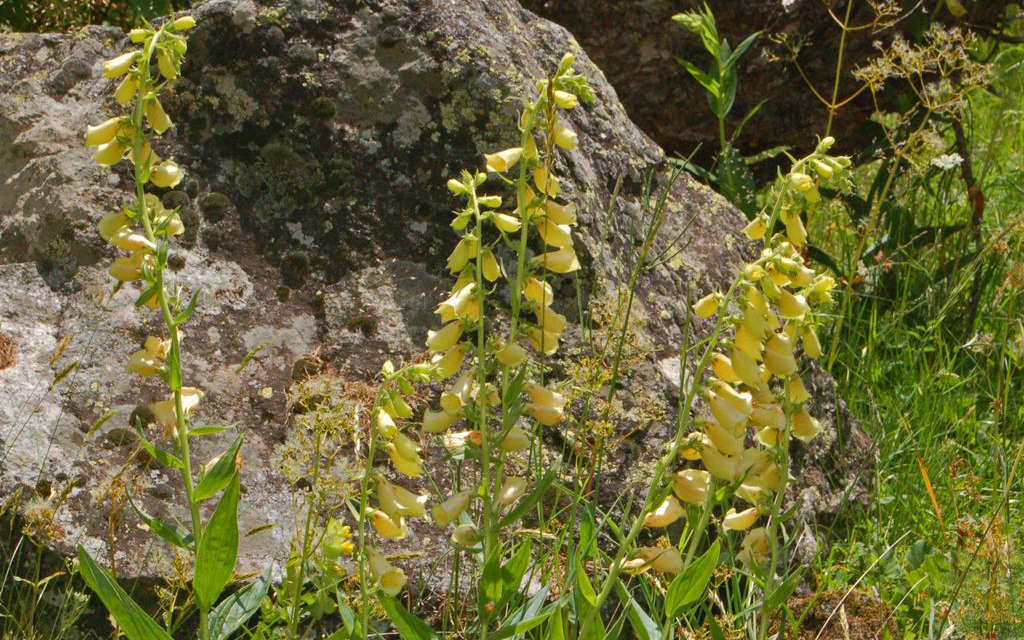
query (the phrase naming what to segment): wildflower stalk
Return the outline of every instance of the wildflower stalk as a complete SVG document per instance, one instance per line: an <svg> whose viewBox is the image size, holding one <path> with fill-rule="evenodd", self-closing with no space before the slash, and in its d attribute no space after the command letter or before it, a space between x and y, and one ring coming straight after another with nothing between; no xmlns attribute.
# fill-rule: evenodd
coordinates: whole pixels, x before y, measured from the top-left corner
<svg viewBox="0 0 1024 640"><path fill-rule="evenodd" d="M315 429L312 476L309 490L311 494L307 510L302 539L302 548L293 584L291 605L288 611L287 630L287 639L295 638L298 626L299 619L301 591L305 578L305 572L306 564L310 554L312 539L312 530L317 504L314 493L319 485L320 478L321 450L323 434L320 429Z"/></svg>

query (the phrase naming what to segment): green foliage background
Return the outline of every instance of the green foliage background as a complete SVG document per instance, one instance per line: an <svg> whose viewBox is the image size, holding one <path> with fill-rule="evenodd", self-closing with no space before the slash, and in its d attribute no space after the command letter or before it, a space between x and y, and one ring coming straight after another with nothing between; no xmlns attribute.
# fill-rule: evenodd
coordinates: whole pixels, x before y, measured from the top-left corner
<svg viewBox="0 0 1024 640"><path fill-rule="evenodd" d="M127 29L139 23L142 18L148 19L190 7L192 3L188 0L1 0L0 4L0 31L6 30L24 32L57 32L89 24L106 24Z"/></svg>

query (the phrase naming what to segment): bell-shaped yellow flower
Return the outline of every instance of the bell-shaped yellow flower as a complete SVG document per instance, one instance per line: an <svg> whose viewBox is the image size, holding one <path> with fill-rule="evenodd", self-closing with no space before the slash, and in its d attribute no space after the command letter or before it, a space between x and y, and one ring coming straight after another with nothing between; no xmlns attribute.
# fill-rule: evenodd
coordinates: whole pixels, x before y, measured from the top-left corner
<svg viewBox="0 0 1024 640"><path fill-rule="evenodd" d="M454 494L442 503L435 505L432 509L432 514L435 525L442 528L446 526L457 519L460 514L467 508L470 502L471 492L467 490Z"/></svg>
<svg viewBox="0 0 1024 640"><path fill-rule="evenodd" d="M132 252L155 249L155 244L142 232L133 230L129 227L123 227L112 235L109 241L111 244L123 250Z"/></svg>
<svg viewBox="0 0 1024 640"><path fill-rule="evenodd" d="M404 517L425 517L425 505L428 499L427 494L419 495L391 482L379 475L377 481L377 495L381 510L385 511L392 519Z"/></svg>
<svg viewBox="0 0 1024 640"><path fill-rule="evenodd" d="M555 103L561 108L568 110L576 107L579 103L577 96L575 94L568 92L559 90L555 90L552 92Z"/></svg>
<svg viewBox="0 0 1024 640"><path fill-rule="evenodd" d="M562 408L549 406L536 403L527 403L525 407L526 411L535 419L540 423L546 426L555 426L560 423L564 416L564 412Z"/></svg>
<svg viewBox="0 0 1024 640"><path fill-rule="evenodd" d="M579 269L580 265L576 254L574 250L571 246L565 246L554 251L546 252L534 257L531 261L534 265L539 265L553 272L563 274L571 273Z"/></svg>
<svg viewBox="0 0 1024 640"><path fill-rule="evenodd" d="M127 369L143 377L155 375L162 372L164 368L164 359L145 349L141 349L132 354L127 365Z"/></svg>
<svg viewBox="0 0 1024 640"><path fill-rule="evenodd" d="M512 427L499 444L501 450L507 452L523 451L529 449L531 444L531 439L529 433L523 429L518 427Z"/></svg>
<svg viewBox="0 0 1024 640"><path fill-rule="evenodd" d="M765 345L764 359L766 368L774 375L780 377L786 377L796 372L797 366L793 353L792 340L784 333L777 333L772 336Z"/></svg>
<svg viewBox="0 0 1024 640"><path fill-rule="evenodd" d="M560 333L543 331L539 328L531 328L527 330L527 338L533 348L539 352L549 355L553 355L557 350L559 345Z"/></svg>
<svg viewBox="0 0 1024 640"><path fill-rule="evenodd" d="M110 166L115 164L122 159L129 148L116 138L106 143L98 146L96 151L93 157L94 161L103 166Z"/></svg>
<svg viewBox="0 0 1024 640"><path fill-rule="evenodd" d="M669 494L657 508L646 515L643 522L644 526L655 528L666 527L679 519L685 514L685 510L674 495Z"/></svg>
<svg viewBox="0 0 1024 640"><path fill-rule="evenodd" d="M107 78L115 78L125 74L131 69L139 52L134 50L122 54L112 59L105 61L102 66L104 71L103 76Z"/></svg>
<svg viewBox="0 0 1024 640"><path fill-rule="evenodd" d="M730 508L723 519L723 528L727 530L744 531L750 528L757 520L760 516L760 510L756 507L751 507L742 511L738 512L733 508Z"/></svg>
<svg viewBox="0 0 1024 640"><path fill-rule="evenodd" d="M477 545L480 540L479 532L474 524L462 524L455 527L451 536L451 539L454 544L464 547L471 547Z"/></svg>
<svg viewBox="0 0 1024 640"><path fill-rule="evenodd" d="M469 261L475 257L478 245L478 240L471 235L466 235L461 238L447 259L447 266L450 272L454 274L461 272L467 265Z"/></svg>
<svg viewBox="0 0 1024 640"><path fill-rule="evenodd" d="M105 241L110 242L115 235L130 224L131 220L128 216L121 212L107 212L101 219L97 225L98 232Z"/></svg>
<svg viewBox="0 0 1024 640"><path fill-rule="evenodd" d="M109 274L116 279L124 282L138 280L142 275L143 264L147 264L151 265L155 263L152 255L145 251L136 251L131 256L118 258L114 260L108 270Z"/></svg>
<svg viewBox="0 0 1024 640"><path fill-rule="evenodd" d="M715 391L709 391L706 398L710 410L716 421L730 433L735 434L740 433L745 425L750 411L745 412L736 406L726 397ZM745 393L746 400L752 400L750 393Z"/></svg>
<svg viewBox="0 0 1024 640"><path fill-rule="evenodd" d="M179 31L193 28L196 24L195 18L191 15L186 15L176 18L172 23L173 29Z"/></svg>
<svg viewBox="0 0 1024 640"><path fill-rule="evenodd" d="M538 165L533 170L533 174L534 184L540 192L552 197L557 196L560 192L560 184L558 179L552 175L542 166Z"/></svg>
<svg viewBox="0 0 1024 640"><path fill-rule="evenodd" d="M720 296L716 291L703 297L693 304L693 312L700 318L708 318L717 313L720 305Z"/></svg>
<svg viewBox="0 0 1024 640"><path fill-rule="evenodd" d="M408 534L408 529L401 517L394 519L381 509L372 509L369 513L369 518L372 525L379 535L385 538L394 539L404 538Z"/></svg>
<svg viewBox="0 0 1024 640"><path fill-rule="evenodd" d="M488 282L493 282L502 276L503 271L500 263L494 254L492 250L488 249L482 253L480 264L483 276Z"/></svg>
<svg viewBox="0 0 1024 640"><path fill-rule="evenodd" d="M814 181L810 176L804 173L795 171L789 174L789 180L791 185L800 192L804 192L808 191L814 187Z"/></svg>
<svg viewBox="0 0 1024 640"><path fill-rule="evenodd" d="M515 367L524 361L527 355L525 349L515 342L511 342L503 345L495 352L496 359L503 365L507 367Z"/></svg>
<svg viewBox="0 0 1024 640"><path fill-rule="evenodd" d="M806 409L802 408L793 415L791 432L793 436L805 442L812 440L821 432L822 428L819 421L811 416Z"/></svg>
<svg viewBox="0 0 1024 640"><path fill-rule="evenodd" d="M162 106L158 98L154 96L146 100L144 110L146 118L151 128L158 134L163 134L166 130L172 126L172 123Z"/></svg>
<svg viewBox="0 0 1024 640"><path fill-rule="evenodd" d="M525 281L523 288L523 294L526 299L538 306L546 306L551 304L554 298L553 289L550 284L532 276Z"/></svg>
<svg viewBox="0 0 1024 640"><path fill-rule="evenodd" d="M513 233L518 231L521 227L521 223L520 219L513 215L497 212L492 215L492 220L497 228L506 233Z"/></svg>
<svg viewBox="0 0 1024 640"><path fill-rule="evenodd" d="M406 582L406 578L402 570L390 564L381 553L371 548L368 554L368 567L371 573L376 579L380 587L381 591L390 596L397 596Z"/></svg>
<svg viewBox="0 0 1024 640"><path fill-rule="evenodd" d="M164 50L158 50L157 55L157 66L162 76L168 80L172 80L176 78L178 74L178 70L171 58Z"/></svg>
<svg viewBox="0 0 1024 640"><path fill-rule="evenodd" d="M412 459L402 456L396 446L392 441L385 445L385 450L388 454L394 467L401 473L410 477L419 477L423 475L423 469L422 462L418 456Z"/></svg>
<svg viewBox="0 0 1024 640"><path fill-rule="evenodd" d="M556 312L549 307L536 307L534 311L538 326L546 333L552 333L561 334L565 329L567 325L567 318L563 315Z"/></svg>
<svg viewBox="0 0 1024 640"><path fill-rule="evenodd" d="M440 357L436 356L433 362L435 366L435 379L439 380L448 378L456 374L459 370L464 360L467 349L464 344L457 344ZM455 324L461 325L460 322Z"/></svg>
<svg viewBox="0 0 1024 640"><path fill-rule="evenodd" d="M794 294L785 289L781 289L778 304L781 315L786 318L797 319L801 319L810 310L804 295Z"/></svg>
<svg viewBox="0 0 1024 640"><path fill-rule="evenodd" d="M470 315L470 309L474 300L476 284L471 282L454 293L447 299L439 304L435 313L439 314L443 322L448 322L457 318L464 318Z"/></svg>
<svg viewBox="0 0 1024 640"><path fill-rule="evenodd" d="M751 568L762 566L770 559L770 548L767 531L764 527L758 527L749 531L745 536L741 543L741 548L737 556L743 565Z"/></svg>
<svg viewBox="0 0 1024 640"><path fill-rule="evenodd" d="M571 232L571 228L567 225L561 225L551 222L549 218L544 217L537 220L536 226L539 234L545 243L552 246L561 248L566 247L571 247L573 243Z"/></svg>
<svg viewBox="0 0 1024 640"><path fill-rule="evenodd" d="M556 145L567 150L572 150L578 147L578 136L573 130L565 126L558 125L554 133L554 140Z"/></svg>
<svg viewBox="0 0 1024 640"><path fill-rule="evenodd" d="M513 167L519 160L522 154L522 147L513 147L502 151L491 154L485 154L486 168L490 171L502 173Z"/></svg>
<svg viewBox="0 0 1024 640"><path fill-rule="evenodd" d="M150 173L150 180L155 186L163 188L172 188L178 185L182 180L184 173L180 166L173 159L168 159L155 166Z"/></svg>
<svg viewBox="0 0 1024 640"><path fill-rule="evenodd" d="M719 451L714 446L706 445L700 449L701 459L705 467L711 474L715 478L729 482L731 482L738 477L738 460L733 456L729 456Z"/></svg>
<svg viewBox="0 0 1024 640"><path fill-rule="evenodd" d="M750 416L750 420L753 425L760 427L769 427L780 430L784 430L786 426L786 417L782 407L775 403L767 404L757 403L752 409Z"/></svg>
<svg viewBox="0 0 1024 640"><path fill-rule="evenodd" d="M715 420L707 420L704 424L704 430L714 447L723 454L734 456L741 454L744 448L744 439L742 426L738 429L727 429L721 425Z"/></svg>
<svg viewBox="0 0 1024 640"><path fill-rule="evenodd" d="M708 493L711 487L711 475L707 471L696 469L684 469L676 473L673 482L673 490L676 496L685 503L694 504L706 504Z"/></svg>
<svg viewBox="0 0 1024 640"><path fill-rule="evenodd" d="M115 91L114 95L117 102L123 106L127 105L133 100L138 89L139 83L136 75L131 75L125 77L119 84Z"/></svg>
<svg viewBox="0 0 1024 640"><path fill-rule="evenodd" d="M391 414L382 408L377 411L375 423L378 435L388 440L393 439L398 433L398 429Z"/></svg>
<svg viewBox="0 0 1024 640"><path fill-rule="evenodd" d="M811 398L810 394L799 377L793 376L786 381L786 391L789 402L796 404L802 404Z"/></svg>
<svg viewBox="0 0 1024 640"><path fill-rule="evenodd" d="M440 399L441 406L445 412L453 414L458 414L462 407L470 401L474 395L475 385L474 377L472 372L467 372L455 380L450 388L442 393Z"/></svg>
<svg viewBox="0 0 1024 640"><path fill-rule="evenodd" d="M85 137L86 147L95 147L109 142L115 138L123 125L124 117L113 117L98 125L87 127Z"/></svg>
<svg viewBox="0 0 1024 640"><path fill-rule="evenodd" d="M438 331L428 330L428 337L426 341L426 345L431 352L444 352L451 348L457 344L463 333L464 328L461 322L456 321L447 324Z"/></svg>
<svg viewBox="0 0 1024 640"><path fill-rule="evenodd" d="M520 477L511 476L506 478L496 495L495 499L497 503L505 506L513 504L525 491L528 485L526 480Z"/></svg>
<svg viewBox="0 0 1024 640"><path fill-rule="evenodd" d="M767 230L767 220L765 220L763 216L757 216L744 227L743 231L747 238L753 241L759 240L763 238Z"/></svg>
<svg viewBox="0 0 1024 640"><path fill-rule="evenodd" d="M148 407L157 421L163 427L165 434L176 434L177 426L177 413L173 396L171 398L151 403ZM181 390L183 419L187 421L203 396L202 392L198 389L193 387L183 387Z"/></svg>
<svg viewBox="0 0 1024 640"><path fill-rule="evenodd" d="M816 332L812 326L805 326L800 331L801 339L804 352L810 357L816 359L820 357L822 353L822 347Z"/></svg>
<svg viewBox="0 0 1024 640"><path fill-rule="evenodd" d="M576 205L571 203L565 204L559 204L552 200L546 200L542 205L547 219L551 222L558 225L575 225L577 220L576 209Z"/></svg>
<svg viewBox="0 0 1024 640"><path fill-rule="evenodd" d="M726 382L733 383L741 382L741 378L738 376L733 367L730 358L720 353L714 353L712 356L712 370L716 377Z"/></svg>
<svg viewBox="0 0 1024 640"><path fill-rule="evenodd" d="M423 430L428 433L442 433L455 424L459 418L458 414L451 414L445 411L434 411L429 409L424 412L422 423Z"/></svg>

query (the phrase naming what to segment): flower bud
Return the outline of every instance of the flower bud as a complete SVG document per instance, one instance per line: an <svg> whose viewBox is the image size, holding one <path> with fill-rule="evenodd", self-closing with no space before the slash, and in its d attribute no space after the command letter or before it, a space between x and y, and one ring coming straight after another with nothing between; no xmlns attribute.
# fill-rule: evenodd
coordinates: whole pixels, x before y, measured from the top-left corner
<svg viewBox="0 0 1024 640"><path fill-rule="evenodd" d="M517 231L521 228L521 221L516 217L512 215L498 212L493 214L492 220L497 228L506 233L513 233Z"/></svg>
<svg viewBox="0 0 1024 640"><path fill-rule="evenodd" d="M826 136L820 140L816 148L815 153L820 154L827 153L835 143L835 138L831 136Z"/></svg>
<svg viewBox="0 0 1024 640"><path fill-rule="evenodd" d="M172 188L178 185L183 177L183 171L173 160L169 159L164 161L154 167L150 175L150 180L155 186L163 188Z"/></svg>
<svg viewBox="0 0 1024 640"><path fill-rule="evenodd" d="M558 90L553 90L553 97L555 102L560 108L568 110L576 107L579 103L577 96L574 94L569 92Z"/></svg>
<svg viewBox="0 0 1024 640"><path fill-rule="evenodd" d="M563 149L570 150L577 148L578 144L578 136L573 130L567 127L559 125L556 129L554 135L555 144Z"/></svg>
<svg viewBox="0 0 1024 640"><path fill-rule="evenodd" d="M381 509L373 509L368 514L372 525L379 535L385 538L394 539L404 538L409 531L400 516L394 519Z"/></svg>
<svg viewBox="0 0 1024 640"><path fill-rule="evenodd" d="M760 516L760 510L756 507L752 507L738 513L734 508L730 508L723 519L723 528L727 530L744 531L750 528L757 520Z"/></svg>
<svg viewBox="0 0 1024 640"><path fill-rule="evenodd" d="M196 24L195 18L191 15L185 15L175 19L172 23L173 29L178 31L192 29Z"/></svg>
<svg viewBox="0 0 1024 640"><path fill-rule="evenodd" d="M801 172L793 172L789 174L790 184L797 190L805 193L814 188L814 180L808 175Z"/></svg>
<svg viewBox="0 0 1024 640"><path fill-rule="evenodd" d="M674 495L669 494L665 499L657 508L646 515L643 522L644 526L658 528L665 527L671 524L680 518L685 514L685 510Z"/></svg>
<svg viewBox="0 0 1024 640"><path fill-rule="evenodd" d="M501 206L502 200L501 196L495 195L487 195L485 196L480 196L477 201L481 206L493 209Z"/></svg>
<svg viewBox="0 0 1024 640"><path fill-rule="evenodd" d="M720 305L718 292L714 292L706 295L693 304L693 312L700 318L708 318L717 313Z"/></svg>
<svg viewBox="0 0 1024 640"><path fill-rule="evenodd" d="M834 172L832 166L820 160L813 160L812 165L819 176L825 179L831 178Z"/></svg>
<svg viewBox="0 0 1024 640"><path fill-rule="evenodd" d="M453 194L458 195L464 195L468 193L465 187L462 182L456 179L452 178L447 181L447 187Z"/></svg>
<svg viewBox="0 0 1024 640"><path fill-rule="evenodd" d="M125 74L132 67L139 52L134 50L122 54L114 58L103 63L104 77L109 78L115 78Z"/></svg>
<svg viewBox="0 0 1024 640"><path fill-rule="evenodd" d="M435 525L442 528L446 526L457 519L460 514L468 507L471 496L471 491L463 491L453 495L443 502L432 507L432 514Z"/></svg>
<svg viewBox="0 0 1024 640"><path fill-rule="evenodd" d="M134 28L129 31L129 37L132 42L137 44L145 41L149 36L151 32L147 29L141 28Z"/></svg>
<svg viewBox="0 0 1024 640"><path fill-rule="evenodd" d="M178 69L172 61L168 54L164 51L158 49L157 56L157 66L162 76L168 80L174 80L178 74Z"/></svg>
<svg viewBox="0 0 1024 640"><path fill-rule="evenodd" d="M502 151L491 154L485 154L486 166L489 171L498 172L504 172L513 167L519 160L523 151L521 147L513 147Z"/></svg>

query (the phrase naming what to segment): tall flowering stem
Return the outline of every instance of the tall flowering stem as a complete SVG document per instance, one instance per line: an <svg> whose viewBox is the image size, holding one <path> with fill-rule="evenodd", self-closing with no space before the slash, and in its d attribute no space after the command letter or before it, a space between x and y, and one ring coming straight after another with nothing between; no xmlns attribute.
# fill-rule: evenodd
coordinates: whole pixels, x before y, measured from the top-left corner
<svg viewBox="0 0 1024 640"><path fill-rule="evenodd" d="M395 402L394 393L378 403L371 442L382 443L397 474L416 479L425 473L420 456L423 440L432 434L450 454L478 461L480 471L474 486L444 497L429 510L436 527L453 526L451 540L456 549L481 551L485 563L498 560L504 552L500 530L511 525L506 515L537 480L506 472L523 468L521 453L535 450L537 425L554 427L562 420L566 398L556 390L530 380L530 373L544 374L529 352L543 357L554 354L568 320L552 308L554 293L546 274L569 274L580 267L573 245L572 228L577 220L574 204L560 201L561 187L554 170L557 150L573 150L578 144L577 134L559 120L559 114L594 99L584 77L572 72L573 56L566 54L553 75L539 82L536 98L524 104L520 121L520 145L483 156L485 171L464 171L446 185L464 204L456 210L451 226L460 236L446 263L456 281L436 311L444 326L428 334L426 345L432 356L431 362L414 366L421 381L446 384L436 409L432 402L413 423L413 412ZM366 501L372 482L366 480L361 502L362 517L383 538L403 538L407 530L404 518L425 515L426 494L417 494L384 480L376 483L376 508ZM361 554L381 592L393 596L405 578L385 584L384 576L373 570L372 547L361 542ZM500 321L499 306L488 301L505 284L510 305L506 322ZM487 183L514 191L513 210L503 210L503 195L484 192ZM479 636L486 639L492 612L485 607L480 611ZM509 284L502 257L511 254L515 264L515 276ZM531 241L545 250L532 253ZM398 373L385 375L385 384Z"/></svg>

